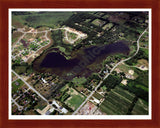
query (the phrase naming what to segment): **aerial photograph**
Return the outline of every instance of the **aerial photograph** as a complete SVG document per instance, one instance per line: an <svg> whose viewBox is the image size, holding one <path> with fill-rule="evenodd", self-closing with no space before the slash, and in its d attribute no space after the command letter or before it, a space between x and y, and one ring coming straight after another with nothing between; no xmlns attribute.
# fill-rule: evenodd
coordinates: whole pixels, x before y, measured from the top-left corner
<svg viewBox="0 0 160 128"><path fill-rule="evenodd" d="M150 69L149 56L149 11L107 11L103 10L75 11L56 11L32 10L28 11L20 10L11 10L10 38L11 42L10 59L10 95L10 105L11 115L38 115L36 116L45 115L51 116L64 115L101 115L105 116L112 115L149 115L149 73Z"/></svg>

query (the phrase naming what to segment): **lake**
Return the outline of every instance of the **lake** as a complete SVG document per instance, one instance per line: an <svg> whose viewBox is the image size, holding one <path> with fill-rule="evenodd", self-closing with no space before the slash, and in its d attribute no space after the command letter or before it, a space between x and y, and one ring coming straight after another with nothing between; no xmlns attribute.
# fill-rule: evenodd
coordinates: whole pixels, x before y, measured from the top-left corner
<svg viewBox="0 0 160 128"><path fill-rule="evenodd" d="M81 49L82 52L81 53L76 55L77 56L68 60L61 54L58 52L51 52L47 53L43 60L41 62L38 68L42 69L41 72L49 72L49 71L60 76L62 76L67 79L70 79L76 76L82 76L80 75L86 76L91 75L91 73L95 71L94 69L92 70L88 68L89 65L93 65L98 59L98 63L102 63L103 60L108 56L114 54L121 53L125 54L129 54L130 50L126 42L122 41L120 41L118 42L106 45L98 46L91 46L87 48ZM34 68L37 69L37 68L38 67Z"/></svg>

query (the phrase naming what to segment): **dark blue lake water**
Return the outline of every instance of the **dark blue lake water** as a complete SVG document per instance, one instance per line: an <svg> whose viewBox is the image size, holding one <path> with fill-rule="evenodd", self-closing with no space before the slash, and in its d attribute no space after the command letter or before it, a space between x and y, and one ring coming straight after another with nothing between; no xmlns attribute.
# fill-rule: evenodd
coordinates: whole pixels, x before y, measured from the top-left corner
<svg viewBox="0 0 160 128"><path fill-rule="evenodd" d="M98 58L98 63L100 63L99 60L99 58L104 58L100 60L101 61L107 57L108 56L113 54L120 53L128 54L130 50L126 42L120 41L115 43L112 44L100 46L92 46L88 48L83 49L83 51L82 53L78 55L74 58L68 60L62 55L58 52L51 52L47 54L43 60L40 65L41 68L48 68L53 69L55 74L56 74L57 71L59 75L65 70L65 73L62 74L72 73L75 76L84 72L84 73L87 72L86 74L90 74L91 72L87 67L87 66L92 64L97 61Z"/></svg>
<svg viewBox="0 0 160 128"><path fill-rule="evenodd" d="M76 58L68 60L62 55L60 53L54 52L48 53L42 62L40 66L42 67L51 68L66 68L70 67L72 68L80 63L84 62L85 63L90 64L94 62L97 58L101 56L113 54L118 53L128 53L130 50L128 46L125 43L121 42L117 42L112 44L100 46L94 46L84 49L84 55L79 56Z"/></svg>

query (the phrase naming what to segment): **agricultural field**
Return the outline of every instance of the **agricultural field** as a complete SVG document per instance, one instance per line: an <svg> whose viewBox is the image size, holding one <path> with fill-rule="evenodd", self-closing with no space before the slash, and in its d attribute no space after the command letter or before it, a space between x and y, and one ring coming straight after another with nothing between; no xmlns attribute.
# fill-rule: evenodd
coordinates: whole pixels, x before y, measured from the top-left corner
<svg viewBox="0 0 160 128"><path fill-rule="evenodd" d="M115 87L115 89L111 90L108 95L107 95L105 99L100 106L101 111L105 112L108 115L126 115L128 112L130 108L135 97L135 95L125 90L120 87L116 86L118 87Z"/></svg>
<svg viewBox="0 0 160 128"><path fill-rule="evenodd" d="M139 98L134 107L133 108L132 112L130 113L133 115L147 115L148 113L148 103L145 101Z"/></svg>
<svg viewBox="0 0 160 128"><path fill-rule="evenodd" d="M99 100L103 98L103 96L96 92L93 94L93 98L94 97Z"/></svg>

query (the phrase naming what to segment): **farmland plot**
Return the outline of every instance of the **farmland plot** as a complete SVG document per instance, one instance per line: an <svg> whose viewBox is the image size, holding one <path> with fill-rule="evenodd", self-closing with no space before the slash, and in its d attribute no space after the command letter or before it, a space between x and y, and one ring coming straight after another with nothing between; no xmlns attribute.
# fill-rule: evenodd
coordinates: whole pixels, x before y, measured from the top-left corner
<svg viewBox="0 0 160 128"><path fill-rule="evenodd" d="M147 102L146 102L143 100L139 98L133 109L132 113L130 114L137 115L147 115L148 113L148 106Z"/></svg>
<svg viewBox="0 0 160 128"><path fill-rule="evenodd" d="M130 108L135 97L135 95L117 86L117 87L110 92L106 98L102 103L100 106L100 109L104 112L109 115L126 115L128 112L129 108Z"/></svg>

